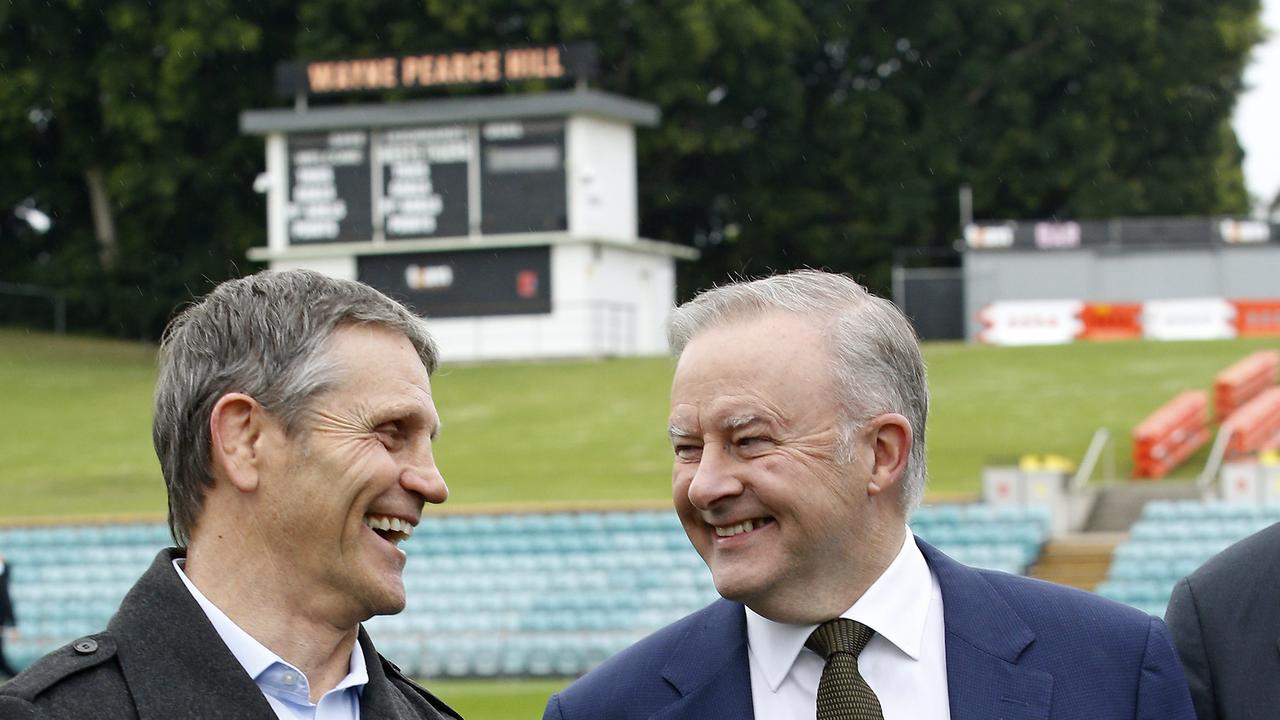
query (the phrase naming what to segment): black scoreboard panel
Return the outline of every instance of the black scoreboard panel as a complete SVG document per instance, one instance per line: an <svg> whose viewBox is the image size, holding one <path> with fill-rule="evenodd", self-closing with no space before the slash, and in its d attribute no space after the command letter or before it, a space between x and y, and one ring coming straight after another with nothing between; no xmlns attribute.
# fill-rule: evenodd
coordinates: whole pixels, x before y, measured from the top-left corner
<svg viewBox="0 0 1280 720"><path fill-rule="evenodd" d="M516 121L487 123L482 127L480 152L481 172L481 234L494 234L568 230L565 161L565 123L561 120L542 121Z"/></svg>
<svg viewBox="0 0 1280 720"><path fill-rule="evenodd" d="M370 181L369 134L365 131L341 131L343 132L296 134L288 136L287 151L289 160L288 199L286 214L288 239L291 244L368 241L372 238L371 185Z"/></svg>
<svg viewBox="0 0 1280 720"><path fill-rule="evenodd" d="M381 211L385 236L389 240L410 238L464 236L469 234L468 167L472 152L472 141L465 125L454 125L387 131L380 136L377 155L382 181Z"/></svg>
<svg viewBox="0 0 1280 720"><path fill-rule="evenodd" d="M365 255L358 258L358 279L404 302L426 317L465 317L551 313L550 247L531 247L410 253L387 255Z"/></svg>

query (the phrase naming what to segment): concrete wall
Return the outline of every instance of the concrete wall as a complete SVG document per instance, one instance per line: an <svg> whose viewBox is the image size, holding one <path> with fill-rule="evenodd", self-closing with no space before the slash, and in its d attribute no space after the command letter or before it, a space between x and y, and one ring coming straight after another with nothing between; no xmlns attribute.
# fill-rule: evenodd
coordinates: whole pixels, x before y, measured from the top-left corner
<svg viewBox="0 0 1280 720"><path fill-rule="evenodd" d="M566 178L568 185L568 233L573 236L631 240L638 236L637 187L634 129L630 125L587 116L575 116L568 119L566 130Z"/></svg>
<svg viewBox="0 0 1280 720"><path fill-rule="evenodd" d="M593 244L553 245L551 257L552 313L539 315L431 319L429 323L445 361L467 361L509 359L657 355L667 352L664 328L666 318L674 304L675 280L674 258L612 246Z"/></svg>
<svg viewBox="0 0 1280 720"><path fill-rule="evenodd" d="M1010 300L1078 300L1100 302L1130 302L1191 298L1257 299L1280 298L1280 245L1269 243L1261 245L1217 246L1191 249L1133 250L1098 249L1015 251L970 251L964 255L966 337L972 341L981 327L976 318L978 311L992 302Z"/></svg>

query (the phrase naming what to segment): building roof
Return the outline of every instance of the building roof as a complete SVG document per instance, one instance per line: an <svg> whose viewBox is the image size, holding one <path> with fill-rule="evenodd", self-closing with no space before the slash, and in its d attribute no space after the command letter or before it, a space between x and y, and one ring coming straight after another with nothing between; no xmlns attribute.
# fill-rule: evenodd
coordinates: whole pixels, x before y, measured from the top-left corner
<svg viewBox="0 0 1280 720"><path fill-rule="evenodd" d="M625 97L588 89L532 94L463 97L418 101L371 104L322 106L299 109L284 108L242 111L240 118L240 130L247 134L265 134L279 132L317 131L358 128L379 128L412 125L494 121L590 115L647 127L656 126L661 113L655 105Z"/></svg>

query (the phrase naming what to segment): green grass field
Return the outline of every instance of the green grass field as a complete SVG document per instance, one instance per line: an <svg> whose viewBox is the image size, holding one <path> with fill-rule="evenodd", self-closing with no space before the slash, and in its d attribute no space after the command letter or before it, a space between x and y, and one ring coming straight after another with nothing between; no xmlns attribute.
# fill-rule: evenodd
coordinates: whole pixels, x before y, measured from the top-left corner
<svg viewBox="0 0 1280 720"><path fill-rule="evenodd" d="M437 444L438 461L452 490L449 508L521 503L666 499L669 491L669 454L664 430L672 362L665 358L444 366L432 381L445 428ZM1280 339L1167 343L1128 342L1016 348L940 343L925 345L934 402L928 430L931 493L946 495L977 493L983 464L1014 460L1023 453L1057 453L1079 459L1096 427L1107 426L1115 433L1119 474L1130 471L1128 432L1141 418L1183 388L1210 388L1214 373L1253 350L1280 347ZM150 442L150 403L154 373L154 346L0 329L0 517L164 512L164 492ZM1204 462L1203 450L1179 474L1192 476Z"/></svg>
<svg viewBox="0 0 1280 720"><path fill-rule="evenodd" d="M422 684L456 710L467 720L536 720L541 717L548 698L568 684L570 679L558 680L522 680L500 681L475 680L461 681L426 681Z"/></svg>
<svg viewBox="0 0 1280 720"><path fill-rule="evenodd" d="M445 366L432 381L445 428L437 445L438 460L452 489L448 508L481 508L520 503L558 503L611 500L665 500L669 492L669 449L664 436L671 360L651 358L601 361ZM1143 416L1184 388L1210 388L1214 373L1255 349L1280 347L1280 339L1213 342L1157 343L1134 342L1023 348L999 348L947 343L925 345L934 403L928 431L932 493L977 494L981 467L988 462L1012 461L1024 453L1056 453L1079 459L1096 427L1107 426L1116 433L1118 468L1122 476L1130 469L1128 432ZM150 443L150 403L154 374L154 346L0 329L0 516L11 521L33 516L163 513L165 505L162 483ZM489 681L427 681L426 685L470 720L503 720L540 717L546 698L569 680ZM1180 473L1194 475L1205 461L1203 450Z"/></svg>

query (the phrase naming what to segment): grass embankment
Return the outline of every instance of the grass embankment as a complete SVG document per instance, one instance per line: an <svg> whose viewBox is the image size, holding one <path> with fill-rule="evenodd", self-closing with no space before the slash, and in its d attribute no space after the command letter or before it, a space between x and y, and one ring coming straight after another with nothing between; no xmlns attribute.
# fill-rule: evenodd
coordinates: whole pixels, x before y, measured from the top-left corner
<svg viewBox="0 0 1280 720"><path fill-rule="evenodd" d="M508 504L638 500L663 501L669 493L669 449L664 433L672 362L663 358L444 366L432 381L445 428L437 444L437 458L453 493L447 508L473 508ZM979 492L981 466L994 461L1010 461L1025 453L1056 453L1079 459L1096 427L1107 426L1115 433L1118 471L1123 477L1131 467L1128 431L1143 417L1183 388L1210 388L1214 373L1255 349L1280 347L1280 341L1269 339L1168 343L1131 342L1019 348L1005 348L943 343L925 345L934 403L928 431L931 492L948 495ZM150 406L154 374L154 346L0 329L0 517L164 512L163 486L150 441ZM1192 476L1204 462L1203 450L1180 473Z"/></svg>

